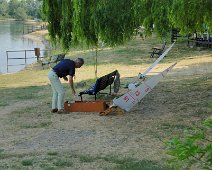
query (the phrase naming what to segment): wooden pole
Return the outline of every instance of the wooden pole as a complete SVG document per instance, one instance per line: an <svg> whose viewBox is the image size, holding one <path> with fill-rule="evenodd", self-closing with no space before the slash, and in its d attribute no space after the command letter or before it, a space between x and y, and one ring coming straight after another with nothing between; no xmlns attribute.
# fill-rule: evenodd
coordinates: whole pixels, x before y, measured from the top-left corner
<svg viewBox="0 0 212 170"><path fill-rule="evenodd" d="M37 58L37 62L41 61L40 60L39 57L40 59L40 48L34 48L35 54L35 55Z"/></svg>

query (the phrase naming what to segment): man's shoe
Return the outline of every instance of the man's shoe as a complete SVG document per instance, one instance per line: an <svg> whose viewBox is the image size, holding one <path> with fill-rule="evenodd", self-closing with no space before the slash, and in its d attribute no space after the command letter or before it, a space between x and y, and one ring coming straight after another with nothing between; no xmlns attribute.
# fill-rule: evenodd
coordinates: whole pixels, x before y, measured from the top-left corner
<svg viewBox="0 0 212 170"><path fill-rule="evenodd" d="M59 110L56 108L51 110L52 113L55 113Z"/></svg>
<svg viewBox="0 0 212 170"><path fill-rule="evenodd" d="M60 114L66 114L70 113L64 110L65 109L60 109L60 111L59 109L57 113Z"/></svg>

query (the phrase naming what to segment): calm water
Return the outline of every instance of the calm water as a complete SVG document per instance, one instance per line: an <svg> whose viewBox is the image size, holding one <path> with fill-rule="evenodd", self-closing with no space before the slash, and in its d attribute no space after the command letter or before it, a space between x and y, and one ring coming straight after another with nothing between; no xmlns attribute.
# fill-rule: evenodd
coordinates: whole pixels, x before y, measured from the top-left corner
<svg viewBox="0 0 212 170"><path fill-rule="evenodd" d="M45 45L40 42L35 42L29 39L25 38L23 38L23 22L11 21L0 21L0 73L6 73L7 71L7 58L6 51L30 50L34 50L34 48L36 48L45 49ZM15 72L19 71L25 67L25 65L19 65L21 64L25 64L25 60L23 59L9 59L8 62L9 65L14 65L8 67L8 72ZM33 51L29 52L25 52L28 59L26 61L27 64L32 64L30 63L36 62L36 59ZM25 53L23 52L9 52L8 54L9 58L23 58L25 57Z"/></svg>

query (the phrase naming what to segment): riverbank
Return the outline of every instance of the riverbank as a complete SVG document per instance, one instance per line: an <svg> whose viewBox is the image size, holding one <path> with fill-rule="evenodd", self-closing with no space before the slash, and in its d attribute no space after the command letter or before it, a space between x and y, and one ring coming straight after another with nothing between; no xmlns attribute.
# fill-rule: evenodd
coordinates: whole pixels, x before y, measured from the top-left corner
<svg viewBox="0 0 212 170"><path fill-rule="evenodd" d="M17 21L15 19L9 18L0 18L0 21Z"/></svg>
<svg viewBox="0 0 212 170"><path fill-rule="evenodd" d="M45 38L46 35L48 35L48 30L41 30L39 31L33 32L29 34L23 35L24 38L26 38L30 39L34 41L41 42L45 44L47 40Z"/></svg>
<svg viewBox="0 0 212 170"><path fill-rule="evenodd" d="M0 21L19 21L29 23L35 23L37 21L33 20L27 20L25 21L11 18L0 18Z"/></svg>
<svg viewBox="0 0 212 170"><path fill-rule="evenodd" d="M47 43L47 48L48 46L47 41L43 40L43 36L47 33L44 31L34 33L30 35L26 35L26 37L23 37L24 27L25 29L24 25L28 23L20 21L12 20L13 21L7 20L5 20L0 22L0 42L1 46L0 53L0 72L3 74L9 72L15 72L19 71L23 69L25 64L30 64L36 61L36 58L33 58L34 54L34 52L29 52L35 48L39 48L43 50L44 50ZM31 50L26 53L23 52L26 50ZM30 26L32 21L29 21L28 20ZM26 61L23 59L26 58ZM39 24L41 23L37 23L35 24ZM10 58L12 59L7 59Z"/></svg>

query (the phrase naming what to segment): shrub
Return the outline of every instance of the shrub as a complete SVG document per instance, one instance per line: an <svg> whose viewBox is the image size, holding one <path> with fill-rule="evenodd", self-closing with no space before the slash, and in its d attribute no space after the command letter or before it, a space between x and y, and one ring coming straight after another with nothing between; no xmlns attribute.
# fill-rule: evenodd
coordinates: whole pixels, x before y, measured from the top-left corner
<svg viewBox="0 0 212 170"><path fill-rule="evenodd" d="M166 143L168 152L167 153L172 156L171 157L169 161L170 165L174 167L172 168L179 169L188 169L192 167L192 165L194 166L198 166L202 169L212 169L212 142L209 135L211 133L212 127L212 119L208 119L203 122L203 123L201 127L192 130L192 132L185 132L185 137L181 138L179 137L175 137Z"/></svg>

